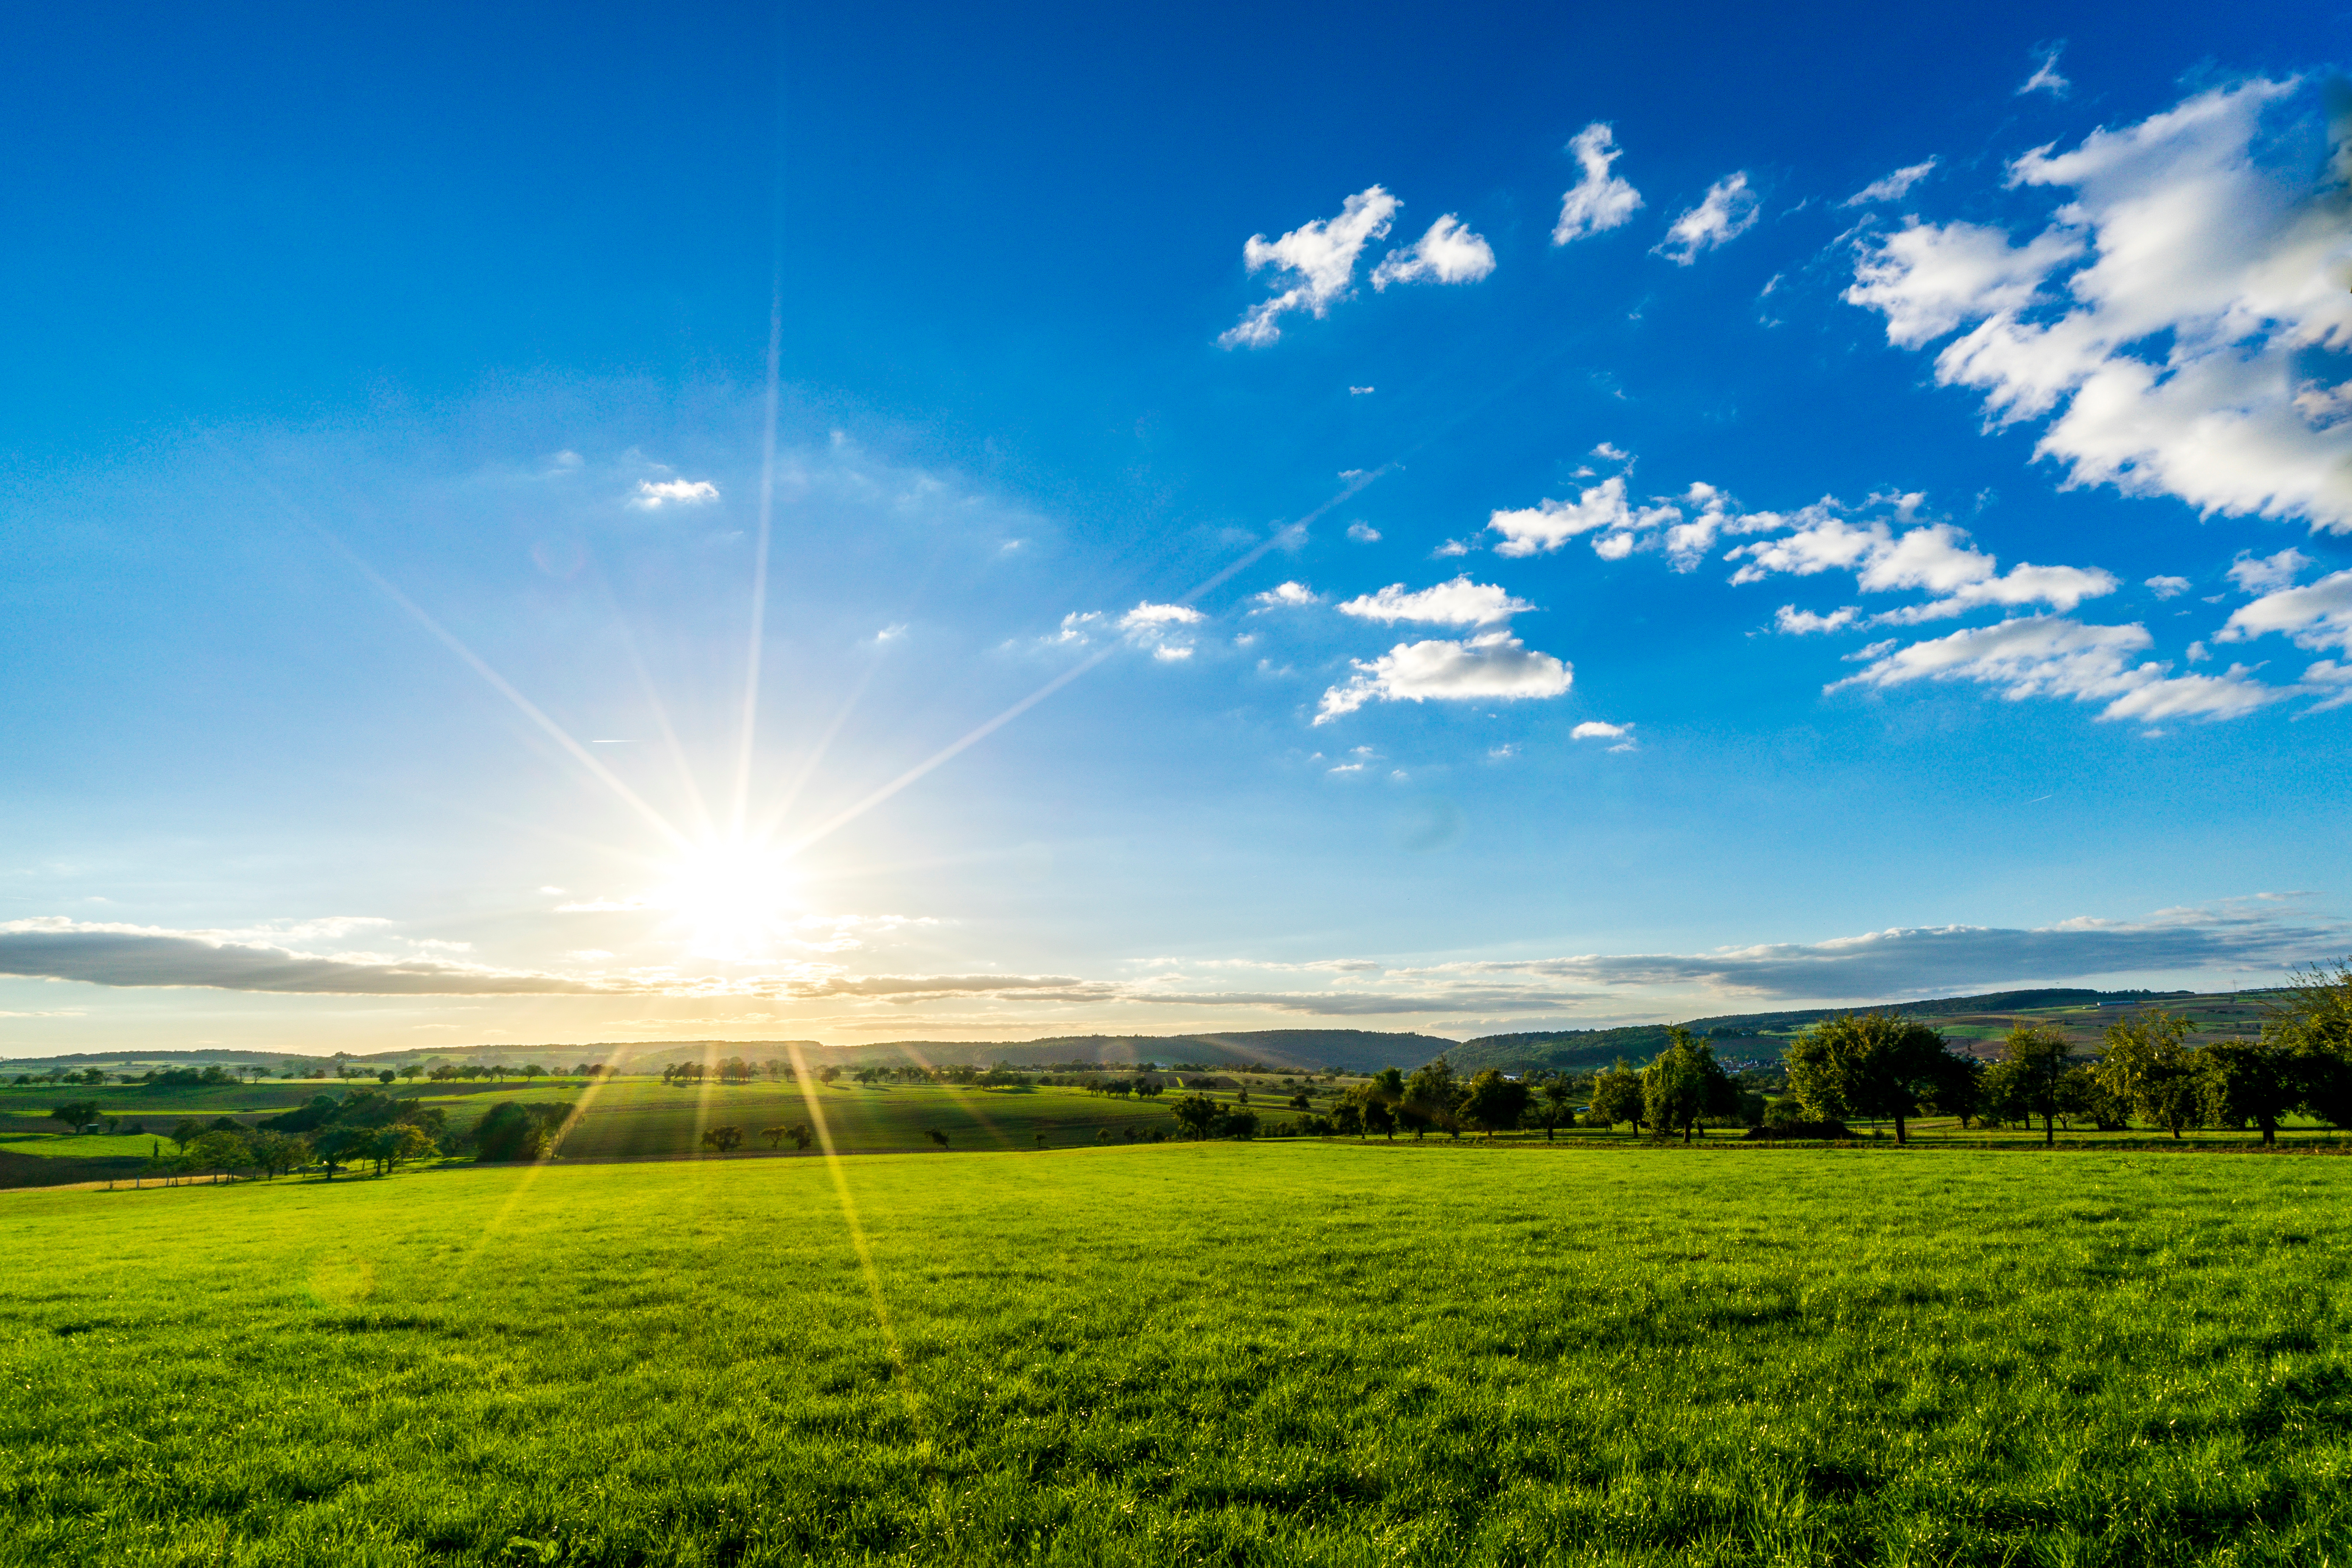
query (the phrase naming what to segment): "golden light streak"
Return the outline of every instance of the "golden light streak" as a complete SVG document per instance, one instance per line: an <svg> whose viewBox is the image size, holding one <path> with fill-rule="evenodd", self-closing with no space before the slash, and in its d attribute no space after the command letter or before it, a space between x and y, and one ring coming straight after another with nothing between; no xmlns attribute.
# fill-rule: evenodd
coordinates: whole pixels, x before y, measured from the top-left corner
<svg viewBox="0 0 2352 1568"><path fill-rule="evenodd" d="M740 744L730 816L731 834L741 839L748 810L763 652L765 614L772 537L773 483L779 409L779 379L782 328L782 281L780 273L773 287L765 367L765 405L751 612Z"/></svg>

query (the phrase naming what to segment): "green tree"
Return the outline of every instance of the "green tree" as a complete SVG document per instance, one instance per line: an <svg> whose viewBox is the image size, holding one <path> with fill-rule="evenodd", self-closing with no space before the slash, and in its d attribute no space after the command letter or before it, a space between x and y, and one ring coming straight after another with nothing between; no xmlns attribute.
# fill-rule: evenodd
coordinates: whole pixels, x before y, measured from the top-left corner
<svg viewBox="0 0 2352 1568"><path fill-rule="evenodd" d="M1906 1142L1906 1120L1953 1077L1952 1056L1940 1035L1923 1024L1889 1013L1846 1014L1822 1021L1801 1031L1787 1049L1783 1059L1790 1088L1815 1120L1830 1121L1859 1116L1894 1120L1897 1144Z"/></svg>
<svg viewBox="0 0 2352 1568"><path fill-rule="evenodd" d="M424 1157L436 1150L435 1139L422 1128L410 1122L395 1122L375 1130L371 1135L366 1152L377 1162L380 1171L394 1169L404 1161Z"/></svg>
<svg viewBox="0 0 2352 1568"><path fill-rule="evenodd" d="M2185 1039L2196 1027L2186 1016L2158 1012L2116 1020L2105 1030L2104 1055L2093 1069L2108 1093L2125 1101L2142 1120L2168 1131L2175 1139L2200 1120L2202 1091L2199 1064Z"/></svg>
<svg viewBox="0 0 2352 1568"><path fill-rule="evenodd" d="M1399 1127L1397 1106L1383 1099L1372 1098L1363 1101L1360 1112L1366 1132L1381 1135L1391 1142Z"/></svg>
<svg viewBox="0 0 2352 1568"><path fill-rule="evenodd" d="M1539 1114L1549 1142L1556 1140L1556 1128L1564 1121L1572 1121L1573 1085L1565 1075L1555 1073L1547 1078L1540 1087L1541 1108Z"/></svg>
<svg viewBox="0 0 2352 1568"><path fill-rule="evenodd" d="M173 1142L184 1152L192 1146L195 1141L207 1130L205 1124L194 1118L187 1118L180 1121L170 1135Z"/></svg>
<svg viewBox="0 0 2352 1568"><path fill-rule="evenodd" d="M926 1130L926 1137L940 1149L944 1150L949 1149L950 1141L948 1133L943 1131L935 1128Z"/></svg>
<svg viewBox="0 0 2352 1568"><path fill-rule="evenodd" d="M1738 1087L1716 1061L1710 1046L1677 1025L1671 1030L1669 1046L1640 1075L1644 1115L1661 1138L1678 1127L1686 1144L1691 1141L1695 1128L1702 1118L1733 1114L1738 1107Z"/></svg>
<svg viewBox="0 0 2352 1568"><path fill-rule="evenodd" d="M310 1139L311 1154L325 1168L326 1179L331 1183L336 1171L366 1155L368 1146L373 1141L373 1135L368 1130L350 1125L330 1125L318 1131Z"/></svg>
<svg viewBox="0 0 2352 1568"><path fill-rule="evenodd" d="M1206 1139L1221 1117L1222 1111L1216 1101L1208 1095L1195 1092L1185 1096L1176 1101L1172 1108L1173 1116L1188 1136L1197 1139Z"/></svg>
<svg viewBox="0 0 2352 1568"><path fill-rule="evenodd" d="M797 1151L805 1152L814 1140L812 1130L805 1124L794 1124L787 1128L785 1135L794 1142Z"/></svg>
<svg viewBox="0 0 2352 1568"><path fill-rule="evenodd" d="M706 1129L701 1137L701 1144L724 1156L741 1145L743 1139L742 1129L733 1125L721 1125Z"/></svg>
<svg viewBox="0 0 2352 1568"><path fill-rule="evenodd" d="M1444 1055L1421 1066L1404 1081L1400 1109L1403 1121L1419 1139L1430 1126L1443 1127L1458 1138L1461 1121L1456 1110L1464 1089Z"/></svg>
<svg viewBox="0 0 2352 1568"><path fill-rule="evenodd" d="M1603 1128L1612 1128L1620 1122L1632 1122L1638 1132L1646 1115L1642 1077L1622 1059L1595 1076L1590 1103L1589 1117Z"/></svg>
<svg viewBox="0 0 2352 1568"><path fill-rule="evenodd" d="M1517 1129L1526 1114L1531 1091L1528 1083L1508 1079L1497 1069L1489 1068L1477 1073L1470 1081L1458 1104L1458 1118L1486 1131L1490 1142L1495 1132Z"/></svg>
<svg viewBox="0 0 2352 1568"><path fill-rule="evenodd" d="M2116 1131L2129 1127L2129 1102L2112 1091L2091 1066L2077 1065L2069 1068L2060 1081L2061 1115L2073 1120L2087 1121L2102 1131Z"/></svg>
<svg viewBox="0 0 2352 1568"><path fill-rule="evenodd" d="M307 1144L298 1137L268 1129L258 1129L249 1137L248 1145L254 1164L268 1178L297 1168L308 1159L310 1152Z"/></svg>
<svg viewBox="0 0 2352 1568"><path fill-rule="evenodd" d="M2018 1024L2003 1040L2003 1057L1986 1076L1987 1100L2007 1120L2039 1116L2043 1121L2046 1144L2054 1144L2054 1120L2065 1109L2063 1085L2073 1057L2072 1046L2059 1031Z"/></svg>
<svg viewBox="0 0 2352 1568"><path fill-rule="evenodd" d="M780 1149L782 1142L789 1131L783 1126L778 1125L761 1129L761 1136L768 1142L772 1149Z"/></svg>
<svg viewBox="0 0 2352 1568"><path fill-rule="evenodd" d="M418 1063L412 1062L403 1066L399 1070L400 1077L413 1082L424 1069Z"/></svg>
<svg viewBox="0 0 2352 1568"><path fill-rule="evenodd" d="M215 1129L200 1134L185 1152L184 1158L191 1170L215 1174L230 1173L252 1168L255 1164L247 1140L241 1131Z"/></svg>
<svg viewBox="0 0 2352 1568"><path fill-rule="evenodd" d="M2352 1126L2352 960L2327 966L2315 965L2290 975L2285 995L2264 1024L2264 1037L2276 1040L2294 1053L2304 1110L2336 1128Z"/></svg>
<svg viewBox="0 0 2352 1568"><path fill-rule="evenodd" d="M50 1118L67 1124L74 1133L79 1134L100 1118L100 1112L96 1102L88 1100L68 1102L52 1108L48 1113Z"/></svg>
<svg viewBox="0 0 2352 1568"><path fill-rule="evenodd" d="M2209 1119L2223 1126L2241 1127L2251 1119L2259 1129L2263 1146L2274 1146L2278 1121L2305 1100L2308 1089L2305 1067L2289 1040L2273 1037L2252 1041L2219 1040L2206 1044L2195 1053L2203 1069L2204 1108Z"/></svg>
<svg viewBox="0 0 2352 1568"><path fill-rule="evenodd" d="M569 1115L571 1107L562 1104L533 1104L508 1101L494 1107L477 1123L472 1136L478 1161L488 1163L525 1162L541 1159L549 1151L552 1133Z"/></svg>

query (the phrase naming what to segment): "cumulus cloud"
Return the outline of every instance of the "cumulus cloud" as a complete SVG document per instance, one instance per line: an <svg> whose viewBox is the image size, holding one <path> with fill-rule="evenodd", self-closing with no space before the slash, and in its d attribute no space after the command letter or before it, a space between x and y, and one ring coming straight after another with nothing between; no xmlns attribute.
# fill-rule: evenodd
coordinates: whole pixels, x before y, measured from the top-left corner
<svg viewBox="0 0 2352 1568"><path fill-rule="evenodd" d="M1713 184L1700 203L1676 217L1655 252L1680 265L1689 266L1700 253L1728 242L1753 226L1759 216L1759 198L1749 189L1746 172L1738 172Z"/></svg>
<svg viewBox="0 0 2352 1568"><path fill-rule="evenodd" d="M2152 591L2158 600L2168 600L2187 592L2192 585L2188 578L2172 575L2160 575L2146 579L2144 585Z"/></svg>
<svg viewBox="0 0 2352 1568"><path fill-rule="evenodd" d="M1320 603L1319 596L1302 584L1295 581L1286 581L1271 589L1253 596L1252 603L1262 610L1288 607L1298 607Z"/></svg>
<svg viewBox="0 0 2352 1568"><path fill-rule="evenodd" d="M2241 591L2250 594L2261 594L2291 584L2312 560L2291 547L2266 558L2254 558L2250 552L2241 552L2226 574Z"/></svg>
<svg viewBox="0 0 2352 1568"><path fill-rule="evenodd" d="M1444 584L1409 594L1400 583L1339 604L1337 609L1349 616L1391 624L1406 621L1460 626L1486 626L1506 621L1514 614L1533 609L1534 605L1513 596L1498 585L1475 584L1465 574Z"/></svg>
<svg viewBox="0 0 2352 1568"><path fill-rule="evenodd" d="M1349 523L1345 535L1352 542L1360 543L1370 543L1379 542L1382 536L1380 531L1367 523L1360 521Z"/></svg>
<svg viewBox="0 0 2352 1568"><path fill-rule="evenodd" d="M1595 720L1578 723L1571 731L1570 738L1575 741L1592 739L1622 739L1629 733L1633 726L1629 724L1614 724Z"/></svg>
<svg viewBox="0 0 2352 1568"><path fill-rule="evenodd" d="M1784 634L1805 635L1840 631L1855 625L1860 617L1859 608L1852 606L1842 607L1827 615L1801 610L1792 605L1784 605L1775 614L1775 629Z"/></svg>
<svg viewBox="0 0 2352 1568"><path fill-rule="evenodd" d="M1569 150L1581 168L1580 182L1564 194L1560 216L1551 237L1554 246L1561 246L1586 236L1622 226L1643 205L1643 197L1630 183L1612 174L1612 165L1622 153L1614 144L1612 126L1597 121L1589 125L1570 142Z"/></svg>
<svg viewBox="0 0 2352 1568"><path fill-rule="evenodd" d="M1847 207L1899 200L1916 184L1928 176L1938 165L1939 158L1932 156L1923 163L1901 168L1868 184L1838 205Z"/></svg>
<svg viewBox="0 0 2352 1568"><path fill-rule="evenodd" d="M1571 667L1553 656L1528 649L1507 631L1495 631L1461 641L1436 639L1399 645L1374 661L1353 661L1360 673L1346 684L1327 689L1314 722L1318 725L1352 712L1371 700L1467 700L1542 699L1565 694L1572 681Z"/></svg>
<svg viewBox="0 0 2352 1568"><path fill-rule="evenodd" d="M2319 163L2312 113L2288 114L2305 83L2260 79L2201 93L2132 126L2095 132L2071 152L2029 152L2009 166L2011 185L2068 191L2045 230L2021 248L2000 232L1964 224L1916 225L1862 249L1848 300L1885 315L1890 342L1913 347L1966 327L1936 358L1938 382L1981 391L1989 426L2048 419L2035 453L2065 465L2067 484L2112 484L2126 495L2172 496L2207 513L2304 519L2318 530L2352 531L2352 465L2347 465L2345 416L2352 407L2352 295L2343 285L2352 243L2343 150L2318 184L2297 173Z"/></svg>
<svg viewBox="0 0 2352 1568"><path fill-rule="evenodd" d="M2080 234L2052 228L2019 247L2000 228L1958 222L1936 226L1914 222L1863 253L1856 264L1854 282L1843 295L1848 302L1885 314L1889 342L1914 349L1954 330L1967 321L2018 310L2044 300L2042 287L2054 268L2081 255L2084 243Z"/></svg>
<svg viewBox="0 0 2352 1568"><path fill-rule="evenodd" d="M1495 552L1512 558L1555 551L1570 539L1593 531L1629 531L1680 520L1680 510L1670 506L1636 508L1627 503L1625 478L1615 476L1583 490L1574 501L1544 500L1533 508L1493 510L1487 528L1504 535Z"/></svg>
<svg viewBox="0 0 2352 1568"><path fill-rule="evenodd" d="M2218 641L2237 642L2273 633L2285 634L2299 647L2311 650L2333 648L2352 652L2352 570L2335 573L2305 586L2284 588L2265 595L2234 611L2217 637Z"/></svg>
<svg viewBox="0 0 2352 1568"><path fill-rule="evenodd" d="M1270 268L1294 280L1275 296L1256 305L1218 340L1222 346L1263 347L1279 341L1279 316L1302 310L1320 320L1333 302L1348 294L1357 261L1367 244L1386 235L1400 203L1378 184L1346 198L1339 216L1307 224L1269 243L1262 234L1251 237L1244 246L1245 265L1252 273Z"/></svg>
<svg viewBox="0 0 2352 1568"><path fill-rule="evenodd" d="M1375 268L1370 279L1376 290L1383 290L1391 283L1427 281L1448 284L1476 282L1493 273L1496 261L1489 244L1450 214L1440 216L1412 247L1392 252Z"/></svg>
<svg viewBox="0 0 2352 1568"><path fill-rule="evenodd" d="M1878 658L1855 675L1828 687L1830 691L1855 686L1886 689L1924 679L1968 681L1994 688L2011 701L2041 697L2105 702L2101 720L2189 718L2220 720L2238 717L2291 695L2293 690L2261 684L2241 665L2219 676L2170 676L2168 663L2132 661L2153 640L2142 626L2089 626L2063 617L2038 616L2013 619L1910 645Z"/></svg>
<svg viewBox="0 0 2352 1568"><path fill-rule="evenodd" d="M1744 561L1731 578L1735 584L1753 583L1776 573L1810 576L1832 568L1854 570L1861 590L1874 593L1922 589L1936 596L1930 602L1885 613L1874 618L1882 624L1908 624L1955 616L1982 606L2015 607L2039 604L2066 613L2088 598L2104 596L2121 585L2113 574L2098 569L2020 563L2006 574L1999 573L1997 559L1967 544L1967 531L1941 522L1896 532L1883 521L1855 524L1825 502L1807 510L1790 533L1732 549L1726 559Z"/></svg>
<svg viewBox="0 0 2352 1568"><path fill-rule="evenodd" d="M720 493L712 482L673 479L659 481L639 481L636 494L628 501L630 506L650 510L671 505L699 505L718 500Z"/></svg>

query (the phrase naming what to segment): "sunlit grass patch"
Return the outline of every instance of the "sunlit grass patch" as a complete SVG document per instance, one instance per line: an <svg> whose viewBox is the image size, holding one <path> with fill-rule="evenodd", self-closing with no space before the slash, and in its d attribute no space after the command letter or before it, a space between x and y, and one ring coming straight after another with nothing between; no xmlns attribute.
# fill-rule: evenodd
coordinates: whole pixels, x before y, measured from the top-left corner
<svg viewBox="0 0 2352 1568"><path fill-rule="evenodd" d="M1533 1151L1464 1146L1193 1145L841 1163L760 1161L427 1172L383 1181L12 1196L1 1210L0 1561L56 1563L1514 1562L2338 1562L2352 1519L2352 1365L2343 1354L2352 1164L2331 1159L1805 1152Z"/></svg>

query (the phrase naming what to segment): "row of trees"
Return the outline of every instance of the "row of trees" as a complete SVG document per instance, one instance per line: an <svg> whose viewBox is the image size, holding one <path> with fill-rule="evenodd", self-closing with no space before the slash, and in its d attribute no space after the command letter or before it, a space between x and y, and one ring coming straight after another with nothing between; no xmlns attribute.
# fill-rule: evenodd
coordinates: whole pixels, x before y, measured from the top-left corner
<svg viewBox="0 0 2352 1568"><path fill-rule="evenodd" d="M482 1162L530 1161L543 1157L572 1111L567 1104L503 1102L491 1108L468 1131L452 1131L444 1109L370 1088L352 1090L340 1098L320 1094L300 1107L248 1126L225 1115L208 1121L184 1119L170 1134L176 1152L152 1162L160 1171L185 1173L236 1174L257 1173L268 1178L315 1165L331 1180L341 1170L366 1165L382 1173L410 1161L435 1155L471 1154Z"/></svg>

